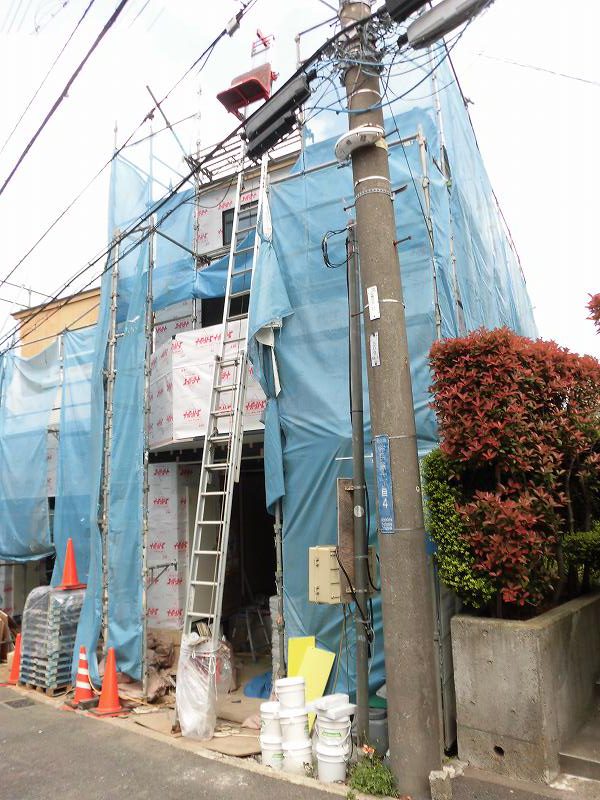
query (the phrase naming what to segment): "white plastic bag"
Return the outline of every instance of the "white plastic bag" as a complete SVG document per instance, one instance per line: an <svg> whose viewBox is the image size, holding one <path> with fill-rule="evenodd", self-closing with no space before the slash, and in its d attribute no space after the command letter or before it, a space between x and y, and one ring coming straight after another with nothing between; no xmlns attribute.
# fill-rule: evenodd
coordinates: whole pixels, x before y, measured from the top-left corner
<svg viewBox="0 0 600 800"><path fill-rule="evenodd" d="M183 736L203 740L212 738L216 724L216 653L211 649L210 640L202 639L197 633L182 636L176 684L176 699L177 715Z"/></svg>

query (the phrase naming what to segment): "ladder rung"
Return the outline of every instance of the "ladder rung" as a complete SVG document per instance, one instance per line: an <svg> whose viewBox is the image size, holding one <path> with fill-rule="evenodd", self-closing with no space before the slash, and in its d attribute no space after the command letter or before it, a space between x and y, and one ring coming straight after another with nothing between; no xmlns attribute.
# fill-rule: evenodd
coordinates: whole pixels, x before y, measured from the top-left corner
<svg viewBox="0 0 600 800"><path fill-rule="evenodd" d="M235 292L231 292L229 296L229 299L235 299L239 297L246 296L250 294L250 288Z"/></svg>
<svg viewBox="0 0 600 800"><path fill-rule="evenodd" d="M239 249L234 251L234 257L238 255L242 254L246 252L252 252L254 249L254 244L251 246Z"/></svg>
<svg viewBox="0 0 600 800"><path fill-rule="evenodd" d="M223 409L221 410L216 410L212 412L212 416L220 418L227 416L233 416L235 410L231 409Z"/></svg>
<svg viewBox="0 0 600 800"><path fill-rule="evenodd" d="M200 492L201 496L221 496L227 493L223 491L206 491L204 492Z"/></svg>
<svg viewBox="0 0 600 800"><path fill-rule="evenodd" d="M239 276L247 273L252 272L253 268L252 266L250 267L238 270L233 270L232 273L232 278L235 278L234 279Z"/></svg>
<svg viewBox="0 0 600 800"><path fill-rule="evenodd" d="M222 470L226 469L230 466L230 462L225 462L223 463L207 464L206 463L205 468L211 470ZM216 524L218 523L213 523Z"/></svg>
<svg viewBox="0 0 600 800"><path fill-rule="evenodd" d="M194 550L192 555L212 555L217 556L221 555L221 550Z"/></svg>
<svg viewBox="0 0 600 800"><path fill-rule="evenodd" d="M221 434L214 434L209 437L209 443L218 443L222 442L224 443L228 442L231 438L231 433L225 433Z"/></svg>
<svg viewBox="0 0 600 800"><path fill-rule="evenodd" d="M197 620L208 619L214 619L215 615L211 613L205 613L188 611L187 614L188 618L192 618Z"/></svg>
<svg viewBox="0 0 600 800"><path fill-rule="evenodd" d="M226 385L222 384L220 384L213 387L213 391L234 391L238 388L238 384L230 384Z"/></svg>
<svg viewBox="0 0 600 800"><path fill-rule="evenodd" d="M227 317L227 322L232 322L247 319L248 315L247 313L243 313L235 315L231 315Z"/></svg>
<svg viewBox="0 0 600 800"><path fill-rule="evenodd" d="M204 525L222 525L224 521L220 520L196 520L196 523L195 523L197 527Z"/></svg>
<svg viewBox="0 0 600 800"><path fill-rule="evenodd" d="M237 357L229 359L224 359L219 362L219 365L221 368L231 366L237 366L239 363L240 359L239 354Z"/></svg>
<svg viewBox="0 0 600 800"><path fill-rule="evenodd" d="M256 230L256 224L255 224L245 228L238 228L236 235L238 235L241 233L245 233L254 230Z"/></svg>
<svg viewBox="0 0 600 800"><path fill-rule="evenodd" d="M217 582L211 581L205 581L191 580L189 583L194 586L217 586L218 584Z"/></svg>

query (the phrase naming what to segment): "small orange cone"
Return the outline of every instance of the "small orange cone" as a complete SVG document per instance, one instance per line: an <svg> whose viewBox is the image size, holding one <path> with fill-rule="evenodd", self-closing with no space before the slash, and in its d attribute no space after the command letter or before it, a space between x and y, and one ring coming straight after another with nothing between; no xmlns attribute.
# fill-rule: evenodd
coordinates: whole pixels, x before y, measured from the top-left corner
<svg viewBox="0 0 600 800"><path fill-rule="evenodd" d="M73 542L70 537L67 542L65 560L61 584L55 587L58 590L70 590L86 588L86 584L80 583L78 577Z"/></svg>
<svg viewBox="0 0 600 800"><path fill-rule="evenodd" d="M13 659L10 674L8 680L8 685L15 685L19 682L21 655L21 633L19 633L16 638Z"/></svg>
<svg viewBox="0 0 600 800"><path fill-rule="evenodd" d="M116 662L114 648L109 648L106 660L105 670L99 703L97 708L91 710L91 714L104 716L117 715L121 714L124 710L120 703L118 693Z"/></svg>
<svg viewBox="0 0 600 800"><path fill-rule="evenodd" d="M93 700L95 696L89 681L88 661L85 647L82 645L80 648L78 668L75 685L75 692L73 700L73 704L78 704L83 702Z"/></svg>

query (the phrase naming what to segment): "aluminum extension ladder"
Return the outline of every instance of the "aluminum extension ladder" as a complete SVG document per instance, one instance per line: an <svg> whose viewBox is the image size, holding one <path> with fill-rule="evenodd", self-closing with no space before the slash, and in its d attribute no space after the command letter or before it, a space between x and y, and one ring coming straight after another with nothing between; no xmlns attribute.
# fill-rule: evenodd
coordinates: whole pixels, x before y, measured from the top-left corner
<svg viewBox="0 0 600 800"><path fill-rule="evenodd" d="M261 161L256 218L244 227L240 225L241 200L245 192L244 161L238 174L220 346L220 352L215 357L212 388L203 453L192 548L190 553L183 633L199 632L210 635L212 650L218 649L234 486L239 480L243 439L243 417L248 363L247 352L247 305L260 243L258 228L262 220L267 184L268 163L266 154ZM241 306L236 314L235 304Z"/></svg>

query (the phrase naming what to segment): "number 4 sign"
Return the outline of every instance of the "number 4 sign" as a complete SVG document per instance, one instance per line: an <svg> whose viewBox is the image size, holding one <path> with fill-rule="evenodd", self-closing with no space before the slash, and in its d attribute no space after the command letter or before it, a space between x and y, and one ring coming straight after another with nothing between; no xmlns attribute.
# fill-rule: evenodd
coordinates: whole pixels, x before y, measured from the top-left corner
<svg viewBox="0 0 600 800"><path fill-rule="evenodd" d="M378 512L379 529L382 534L390 534L395 532L395 522L391 473L389 443L389 437L385 435L374 436L374 449L376 480L378 500L377 506Z"/></svg>

